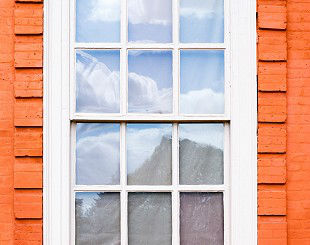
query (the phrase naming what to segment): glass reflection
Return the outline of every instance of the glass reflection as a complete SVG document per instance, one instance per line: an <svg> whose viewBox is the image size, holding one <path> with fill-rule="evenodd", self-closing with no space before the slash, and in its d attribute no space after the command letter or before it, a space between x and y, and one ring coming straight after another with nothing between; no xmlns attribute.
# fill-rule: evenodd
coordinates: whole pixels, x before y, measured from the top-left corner
<svg viewBox="0 0 310 245"><path fill-rule="evenodd" d="M120 128L119 124L101 123L78 123L76 127L76 184L81 185L96 185L115 184L119 184L120 146L120 133L119 135Z"/></svg>
<svg viewBox="0 0 310 245"><path fill-rule="evenodd" d="M127 124L127 134L126 138L127 142L127 162L128 184L133 185L167 185L171 184L171 161L172 155L171 150L172 124Z"/></svg>
<svg viewBox="0 0 310 245"><path fill-rule="evenodd" d="M128 111L132 113L172 113L172 51L136 51L132 50L128 52L128 105Z"/></svg>
<svg viewBox="0 0 310 245"><path fill-rule="evenodd" d="M184 43L220 43L224 42L224 0L180 0L180 41Z"/></svg>
<svg viewBox="0 0 310 245"><path fill-rule="evenodd" d="M186 114L220 114L224 113L224 51L218 50L213 51L209 50L208 51L198 50L181 50L180 70L181 81L180 88L181 93L180 96L180 112Z"/></svg>
<svg viewBox="0 0 310 245"><path fill-rule="evenodd" d="M172 5L171 0L128 0L128 42L138 42L151 43L155 42L166 43L172 42Z"/></svg>
<svg viewBox="0 0 310 245"><path fill-rule="evenodd" d="M120 0L76 0L76 42L120 42Z"/></svg>
<svg viewBox="0 0 310 245"><path fill-rule="evenodd" d="M181 245L205 244L220 245L224 245L224 222L223 199L223 193L180 193L180 229Z"/></svg>
<svg viewBox="0 0 310 245"><path fill-rule="evenodd" d="M167 193L129 193L128 198L128 233L129 245L146 245L144 244L153 245L172 245L172 217L171 194Z"/></svg>
<svg viewBox="0 0 310 245"><path fill-rule="evenodd" d="M179 142L180 180L180 184L188 185L209 184L223 184L223 171L224 129L224 124L179 124L179 133L180 137Z"/></svg>
<svg viewBox="0 0 310 245"><path fill-rule="evenodd" d="M119 76L120 68L120 54L118 50L80 50L76 52L76 112L95 113L120 113L119 104L120 97L119 92L120 80Z"/></svg>
<svg viewBox="0 0 310 245"><path fill-rule="evenodd" d="M75 244L80 245L85 245L90 244L94 245L111 244L120 244L120 197L119 193L94 193L80 192L76 193L75 204L75 221L76 231Z"/></svg>

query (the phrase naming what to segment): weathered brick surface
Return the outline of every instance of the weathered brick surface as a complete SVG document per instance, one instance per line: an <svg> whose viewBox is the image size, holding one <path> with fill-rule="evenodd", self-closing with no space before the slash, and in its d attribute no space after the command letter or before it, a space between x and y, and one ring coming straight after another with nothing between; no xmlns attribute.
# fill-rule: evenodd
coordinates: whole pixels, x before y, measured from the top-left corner
<svg viewBox="0 0 310 245"><path fill-rule="evenodd" d="M258 0L258 21L257 25L258 31L258 117L259 124L258 133L258 174L258 245L281 245L287 244L287 224L286 220L287 210L287 194L286 189L287 175L286 171L287 131L287 77L287 15L286 0Z"/></svg>
<svg viewBox="0 0 310 245"><path fill-rule="evenodd" d="M258 95L258 121L261 122L285 122L287 113L286 108L286 93L269 93L259 92Z"/></svg>
<svg viewBox="0 0 310 245"><path fill-rule="evenodd" d="M259 216L258 221L258 244L261 245L286 245L287 243L287 224L286 217L284 216Z"/></svg>
<svg viewBox="0 0 310 245"><path fill-rule="evenodd" d="M42 218L42 191L40 190L15 190L14 199L14 210L15 218L20 219L38 219Z"/></svg>
<svg viewBox="0 0 310 245"><path fill-rule="evenodd" d="M16 98L37 97L42 97L43 93L43 82L42 69L38 68L40 69L17 69L15 73L15 79L14 88L15 96Z"/></svg>
<svg viewBox="0 0 310 245"><path fill-rule="evenodd" d="M43 110L42 106L43 106L41 98L31 99L26 98L28 99L16 99L15 106L14 122L15 126L42 126L42 116Z"/></svg>
<svg viewBox="0 0 310 245"><path fill-rule="evenodd" d="M286 35L286 31L278 30L259 30L258 33L259 44L258 47L258 57L260 61L285 61L287 58L287 50Z"/></svg>
<svg viewBox="0 0 310 245"><path fill-rule="evenodd" d="M15 44L15 67L18 68L41 68L43 65L43 55L42 40L42 36L16 36L15 39L16 39Z"/></svg>
<svg viewBox="0 0 310 245"><path fill-rule="evenodd" d="M288 134L287 149L287 195L288 203L287 207L288 213L288 244L310 244L310 155L310 105L309 103L310 95L310 17L309 13L310 7L310 1L292 0L287 0L288 4L288 21L287 25L288 31L288 76L288 125L287 130Z"/></svg>
<svg viewBox="0 0 310 245"><path fill-rule="evenodd" d="M14 238L14 211L13 206L14 202L13 195L13 170L14 158L13 154L14 149L13 146L14 138L13 115L14 109L13 104L14 100L13 93L14 71L14 10L14 0L1 0L0 3L0 244L13 244Z"/></svg>
<svg viewBox="0 0 310 245"><path fill-rule="evenodd" d="M258 214L261 215L286 215L286 193L285 186L283 185L259 185L258 190Z"/></svg>
<svg viewBox="0 0 310 245"><path fill-rule="evenodd" d="M42 5L40 4L16 4L15 13L15 34L42 34L43 30L43 12Z"/></svg>
<svg viewBox="0 0 310 245"><path fill-rule="evenodd" d="M258 183L263 184L282 184L286 183L286 155L284 154L259 154L258 157Z"/></svg>
<svg viewBox="0 0 310 245"><path fill-rule="evenodd" d="M286 65L287 66L286 62L259 62L258 65L258 87L259 91L269 92L273 92L280 91L285 92L287 87L286 83L287 69Z"/></svg>

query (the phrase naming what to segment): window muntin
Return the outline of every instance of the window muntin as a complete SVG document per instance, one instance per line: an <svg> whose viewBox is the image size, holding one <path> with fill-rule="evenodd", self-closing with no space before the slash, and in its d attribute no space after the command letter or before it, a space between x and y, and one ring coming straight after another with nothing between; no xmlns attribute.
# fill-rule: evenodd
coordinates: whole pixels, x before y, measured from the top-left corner
<svg viewBox="0 0 310 245"><path fill-rule="evenodd" d="M131 244L131 233L129 207L130 196L134 197L134 194L143 194L147 196L152 193L162 194L167 193L171 198L171 238L172 244L187 244L180 233L182 229L181 204L182 197L189 193L196 194L203 199L217 193L220 200L217 205L225 211L218 211L215 220L222 219L217 228L211 227L210 229L221 229L215 238L220 245L224 240L228 242L228 236L229 185L228 160L229 128L229 43L228 32L224 35L223 39L216 42L210 40L193 43L182 43L181 32L181 23L179 17L179 12L181 1L173 0L171 2L173 19L172 24L171 43L164 41L149 42L145 40L133 41L129 38L129 24L125 13L129 16L129 0L126 5L126 1L121 1L120 42L102 40L98 42L75 42L72 46L77 51L94 50L103 51L119 50L120 54L119 60L120 68L119 100L120 111L105 111L98 107L95 112L90 110L80 111L76 110L77 106L76 99L72 95L76 94L76 77L72 79L71 115L73 136L76 132L76 124L87 122L103 124L110 123L120 125L120 163L119 184L77 184L73 178L72 188L74 200L74 193L86 193L90 192L103 193L120 193L121 244ZM128 175L128 153L126 149L127 143L128 129L133 123L146 124L156 123L172 125L171 158L172 184L155 183L131 184ZM173 83L167 88L172 90L171 97L166 96L171 102L172 110L153 110L155 102L142 105L142 110L130 111L130 79L129 75L130 71L129 62L131 52L146 53L156 52L161 53L171 53L171 71L172 81L167 83ZM180 142L183 125L190 124L194 126L207 126L222 125L222 160L217 161L216 177L212 180L204 176L196 183L188 182L181 177ZM220 71L219 79L210 81L197 81L204 86L196 90L208 89L219 94L217 102L218 106L216 110L213 106L206 107L211 109L196 109L190 102L187 110L182 110L182 61L182 57L189 53L216 53L220 57L218 62L213 62L208 68L206 72L215 70ZM76 171L75 136L72 140L73 164L73 171ZM209 204L201 200L201 211ZM219 135L212 139L208 136L211 141L218 141ZM208 105L210 101L202 100L202 104ZM190 231L183 228L183 232L190 235ZM72 68L75 77L76 64ZM185 94L195 90L195 86L192 90L186 91ZM221 30L224 34L224 27L220 25ZM77 236L73 235L73 242ZM204 224L206 228L209 224Z"/></svg>

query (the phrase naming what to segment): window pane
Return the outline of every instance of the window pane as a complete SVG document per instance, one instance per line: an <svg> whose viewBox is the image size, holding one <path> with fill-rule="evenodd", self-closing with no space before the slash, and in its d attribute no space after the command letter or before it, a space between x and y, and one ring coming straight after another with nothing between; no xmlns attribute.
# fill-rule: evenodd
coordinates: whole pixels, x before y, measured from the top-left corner
<svg viewBox="0 0 310 245"><path fill-rule="evenodd" d="M127 124L127 160L128 180L128 184L133 185L167 185L171 184L171 160L172 156L171 152L172 148L171 144L172 130L172 124Z"/></svg>
<svg viewBox="0 0 310 245"><path fill-rule="evenodd" d="M114 50L110 51L104 50L97 51L93 50L80 50L76 52L76 112L95 113L119 113L120 109L119 96L120 98L119 92L120 80L119 76L120 68L120 56L119 51Z"/></svg>
<svg viewBox="0 0 310 245"><path fill-rule="evenodd" d="M216 50L218 51L188 50L181 50L181 60L180 69L181 80L180 109L181 113L190 114L220 114L224 113L224 51Z"/></svg>
<svg viewBox="0 0 310 245"><path fill-rule="evenodd" d="M172 241L172 219L171 214L172 210L171 203L171 193L129 193L128 200L128 221L129 241L129 245L159 245L171 245Z"/></svg>
<svg viewBox="0 0 310 245"><path fill-rule="evenodd" d="M119 124L99 123L78 123L76 129L76 183L79 185L96 185L119 184L119 179L120 151L120 134L119 136L120 128Z"/></svg>
<svg viewBox="0 0 310 245"><path fill-rule="evenodd" d="M180 176L180 184L192 185L205 184L223 184L223 170L224 128L223 124L179 124L179 131L180 137L179 142Z"/></svg>
<svg viewBox="0 0 310 245"><path fill-rule="evenodd" d="M76 42L120 42L120 0L76 0Z"/></svg>
<svg viewBox="0 0 310 245"><path fill-rule="evenodd" d="M128 111L138 113L172 113L172 51L135 51L131 50L128 55L128 96Z"/></svg>
<svg viewBox="0 0 310 245"><path fill-rule="evenodd" d="M224 42L224 0L180 0L180 41L184 43L220 43Z"/></svg>
<svg viewBox="0 0 310 245"><path fill-rule="evenodd" d="M172 42L172 5L171 0L128 0L128 42L138 42L151 43L155 42L166 43Z"/></svg>
<svg viewBox="0 0 310 245"><path fill-rule="evenodd" d="M113 244L120 244L120 195L117 193L91 193L81 192L76 194L75 205L76 239L76 245L85 245L90 244L94 245Z"/></svg>
<svg viewBox="0 0 310 245"><path fill-rule="evenodd" d="M223 193L181 193L180 197L181 201L180 214L180 226L181 245L205 244L220 245L224 245L224 222L223 199Z"/></svg>

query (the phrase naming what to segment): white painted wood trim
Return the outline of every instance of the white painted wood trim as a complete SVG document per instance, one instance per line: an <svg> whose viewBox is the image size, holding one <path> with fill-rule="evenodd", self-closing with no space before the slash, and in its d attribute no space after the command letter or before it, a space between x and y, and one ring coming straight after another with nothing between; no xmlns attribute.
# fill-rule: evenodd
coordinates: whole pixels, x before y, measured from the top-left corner
<svg viewBox="0 0 310 245"><path fill-rule="evenodd" d="M70 59L69 52L69 1L57 0L44 0L44 59L43 106L44 110L43 119L43 243L46 245L68 245L70 242L70 222L71 218L70 209L70 168L69 170L70 154L69 138L70 132L69 109L69 63Z"/></svg>
<svg viewBox="0 0 310 245"><path fill-rule="evenodd" d="M257 94L256 71L256 0L231 0L231 19L231 70L232 74L231 105L231 191L231 245L253 245L257 244Z"/></svg>

